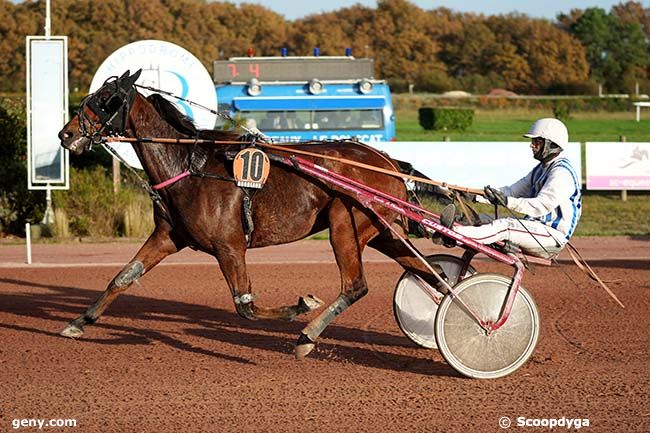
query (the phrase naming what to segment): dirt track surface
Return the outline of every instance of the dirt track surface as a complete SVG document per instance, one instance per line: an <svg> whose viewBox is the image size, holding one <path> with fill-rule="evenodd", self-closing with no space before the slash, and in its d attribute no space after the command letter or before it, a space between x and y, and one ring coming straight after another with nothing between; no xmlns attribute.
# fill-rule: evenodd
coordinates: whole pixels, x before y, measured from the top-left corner
<svg viewBox="0 0 650 433"><path fill-rule="evenodd" d="M42 431L81 432L425 432L498 432L500 417L512 418L511 431L550 431L543 427L516 428L516 417L590 419L583 431L650 432L650 377L650 239L584 238L575 242L596 270L628 307L621 310L573 266L537 267L527 272L523 284L534 295L542 316L541 338L532 359L513 375L493 381L461 378L436 351L418 348L399 332L392 313L392 292L402 269L375 252L365 255L370 293L336 320L322 335L316 350L305 361L296 361L292 353L297 335L313 313L294 322L247 321L236 315L226 284L213 258L188 250L166 260L113 303L101 320L78 341L58 337L58 332L92 302L139 247L134 244L35 245L33 266L24 265L24 246L0 247L0 431L38 431L33 428L12 429L12 419L77 419L77 428L52 427ZM339 275L326 241L305 241L292 245L250 252L248 259L254 290L263 306L294 304L298 297L311 292L328 302L338 296ZM488 260L475 260L477 270L511 275L509 269ZM581 287L576 288L560 268L564 268ZM420 243L424 253L442 251Z"/></svg>

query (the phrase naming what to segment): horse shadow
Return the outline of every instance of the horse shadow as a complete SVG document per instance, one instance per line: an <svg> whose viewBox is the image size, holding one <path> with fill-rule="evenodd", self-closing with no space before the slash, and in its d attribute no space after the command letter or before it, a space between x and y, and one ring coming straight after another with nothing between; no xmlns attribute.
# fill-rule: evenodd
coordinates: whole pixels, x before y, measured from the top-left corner
<svg viewBox="0 0 650 433"><path fill-rule="evenodd" d="M124 292L104 315L127 319L174 323L183 334L208 340L293 356L293 349L298 335L305 325L305 321L245 320L232 311L179 301L163 300ZM386 333L340 325L332 323L309 357L313 359L355 364L380 369L411 372L424 375L460 377L455 371L445 363L422 357L380 349L384 346L410 349L418 348L405 337ZM98 291L72 286L53 285L9 278L0 278L0 283L47 290L51 292L50 296L39 293L0 293L0 312L58 322L62 326L86 309L98 296ZM189 344L169 333L145 327L116 325L100 321L92 326L109 330L110 338L83 337L83 341L95 344L111 345L144 345L158 342L183 351L214 357L242 364L256 364L251 360L218 352L209 348L197 346L196 342ZM64 338L58 335L59 329L52 330L0 323L0 328L45 335L54 338ZM346 344L334 344L329 341L333 341Z"/></svg>

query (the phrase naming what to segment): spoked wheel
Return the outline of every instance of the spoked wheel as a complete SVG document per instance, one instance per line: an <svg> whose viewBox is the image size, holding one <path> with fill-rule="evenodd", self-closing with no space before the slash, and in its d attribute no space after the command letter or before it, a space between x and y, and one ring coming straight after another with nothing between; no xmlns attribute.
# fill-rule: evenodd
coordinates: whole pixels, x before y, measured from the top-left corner
<svg viewBox="0 0 650 433"><path fill-rule="evenodd" d="M435 326L435 333L440 351L447 362L460 373L468 377L486 379L503 377L513 372L523 365L533 353L538 340L540 325L538 309L532 297L521 285L510 314L504 325L489 335L465 309L459 301L452 299L451 295L446 295L438 309ZM509 292L511 280L503 276L494 274L478 274L463 280L454 287L457 296L484 321L497 322Z"/></svg>
<svg viewBox="0 0 650 433"><path fill-rule="evenodd" d="M444 295L428 287L413 273L405 271L398 281L394 294L394 300L393 304L396 320L403 333L412 341L421 347L433 349L437 348L434 329L436 313L438 306ZM455 256L444 254L426 256L427 263L439 265L447 277L449 284L453 287L459 280L459 276L463 263L462 259ZM470 266L465 274L465 278L476 273L475 269Z"/></svg>

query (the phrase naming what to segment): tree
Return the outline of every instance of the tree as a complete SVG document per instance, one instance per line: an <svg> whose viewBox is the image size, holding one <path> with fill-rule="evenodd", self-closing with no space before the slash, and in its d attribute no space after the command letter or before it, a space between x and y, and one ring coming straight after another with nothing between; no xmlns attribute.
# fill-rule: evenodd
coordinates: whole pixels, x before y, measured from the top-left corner
<svg viewBox="0 0 650 433"><path fill-rule="evenodd" d="M650 8L644 8L640 2L628 1L629 2L619 4L612 7L611 14L615 16L623 22L626 23L638 23L641 27L648 39L650 39Z"/></svg>
<svg viewBox="0 0 650 433"><path fill-rule="evenodd" d="M18 235L24 235L24 222L37 223L42 218L45 204L44 191L28 191L27 186L27 179L26 146L25 108L23 98L0 98L0 143L2 143L2 152L0 152L0 236L3 232Z"/></svg>
<svg viewBox="0 0 650 433"><path fill-rule="evenodd" d="M581 9L574 8L570 10L569 14L561 13L556 16L557 26L564 31L569 32L571 28L582 15L585 12Z"/></svg>
<svg viewBox="0 0 650 433"><path fill-rule="evenodd" d="M444 43L444 47L440 57L444 60L453 76L457 78L470 75L479 74L485 74L489 69L488 65L494 52L498 51L496 37L492 31L483 21L469 18L464 21L461 31L449 34L441 39Z"/></svg>
<svg viewBox="0 0 650 433"><path fill-rule="evenodd" d="M486 69L491 70L501 76L506 87L518 91L524 91L534 86L533 81L533 75L529 64L524 57L518 54L515 46L507 42L494 48L486 65Z"/></svg>
<svg viewBox="0 0 650 433"><path fill-rule="evenodd" d="M625 86L626 78L637 75L648 63L648 44L644 33L639 23L621 18L613 13L607 14L602 8L588 8L572 26L570 30L582 43L585 48L591 71L592 77L604 84L611 91L626 91Z"/></svg>
<svg viewBox="0 0 650 433"><path fill-rule="evenodd" d="M602 39L582 41L591 53L590 63L597 74L616 77L612 82L624 82L647 73L644 61L639 61L639 46L638 22L647 31L648 10L631 1L612 8L612 15L623 24L613 28L606 13L584 18L584 10L573 10L556 24L520 15L487 16L454 12L445 8L424 10L407 0L379 0L376 9L358 5L290 22L270 10L258 5L196 0L60 0L52 3L52 33L69 35L69 69L71 90L86 91L96 70L106 57L123 45L142 39L161 39L180 45L195 55L210 70L215 59L244 55L249 47L254 48L256 55L277 55L281 47L287 47L291 55L308 55L314 47L320 47L322 55L342 55L349 46L357 57L374 58L376 77L386 79L404 89L413 82L423 90L446 90L460 84L477 91L487 90L490 86L503 85L521 92L537 92L568 79L588 81L588 69L582 44L568 32L587 38L617 31L617 35ZM0 91L23 91L25 68L25 34L43 34L45 0L17 2L0 0L0 53L5 61L0 63ZM598 56L603 53L611 57L606 66Z"/></svg>
<svg viewBox="0 0 650 433"><path fill-rule="evenodd" d="M439 46L436 40L429 37L422 31L426 26L426 16L420 8L405 0L379 0L372 31L375 36L374 49L377 69L383 77L401 78L409 82L414 82L417 78L434 70L446 73L446 65L438 59Z"/></svg>
<svg viewBox="0 0 650 433"><path fill-rule="evenodd" d="M588 65L585 58L585 53L581 43L546 20L532 19L523 15L512 14L510 15L489 17L486 21L488 26L497 37L497 46L492 55L494 60L489 64L490 69L502 76L508 87L519 92L541 93L551 86L570 81L586 81L588 77Z"/></svg>

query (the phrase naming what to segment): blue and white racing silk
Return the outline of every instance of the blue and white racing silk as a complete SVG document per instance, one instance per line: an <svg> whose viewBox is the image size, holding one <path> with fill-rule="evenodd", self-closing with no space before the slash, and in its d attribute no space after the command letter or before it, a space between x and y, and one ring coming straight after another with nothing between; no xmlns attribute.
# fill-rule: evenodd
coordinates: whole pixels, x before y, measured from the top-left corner
<svg viewBox="0 0 650 433"><path fill-rule="evenodd" d="M526 176L510 186L499 188L508 198L507 207L513 210L526 215L527 219L536 220L559 231L565 235L566 242L573 235L581 214L581 184L569 160L559 156L544 164L540 163Z"/></svg>

